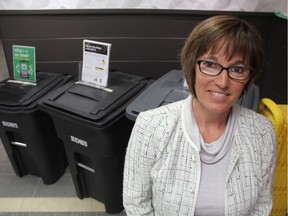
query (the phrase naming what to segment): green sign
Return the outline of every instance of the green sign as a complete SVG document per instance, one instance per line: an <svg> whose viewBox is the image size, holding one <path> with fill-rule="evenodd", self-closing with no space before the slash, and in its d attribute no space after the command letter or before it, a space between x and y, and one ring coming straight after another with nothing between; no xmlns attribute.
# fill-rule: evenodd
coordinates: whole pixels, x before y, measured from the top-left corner
<svg viewBox="0 0 288 216"><path fill-rule="evenodd" d="M18 80L30 82L36 82L36 77L35 58L35 47L23 46L13 45L13 58L14 78L16 80Z"/></svg>

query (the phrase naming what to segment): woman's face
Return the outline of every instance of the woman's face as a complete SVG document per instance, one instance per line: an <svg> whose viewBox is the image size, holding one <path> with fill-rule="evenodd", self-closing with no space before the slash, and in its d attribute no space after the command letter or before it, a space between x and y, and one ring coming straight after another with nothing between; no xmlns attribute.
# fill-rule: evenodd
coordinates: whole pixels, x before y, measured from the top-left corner
<svg viewBox="0 0 288 216"><path fill-rule="evenodd" d="M206 75L201 72L198 64L196 64L196 74L195 89L197 97L196 101L199 108L207 111L219 114L223 113L228 112L233 104L237 102L248 80L242 81L234 80L229 78L227 70L223 70L219 75L215 76ZM224 67L237 66L244 66L249 67L249 62L243 62L243 58L242 55L235 55L231 60L227 60L227 58L224 53L224 49L221 49L218 53L212 54L209 52L199 57L198 60L205 60L213 62L220 64Z"/></svg>

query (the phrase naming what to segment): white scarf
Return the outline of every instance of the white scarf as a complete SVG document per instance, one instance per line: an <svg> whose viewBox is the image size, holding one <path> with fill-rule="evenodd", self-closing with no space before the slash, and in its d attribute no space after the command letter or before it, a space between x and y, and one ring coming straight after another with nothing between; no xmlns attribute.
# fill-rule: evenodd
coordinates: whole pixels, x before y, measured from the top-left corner
<svg viewBox="0 0 288 216"><path fill-rule="evenodd" d="M191 95L186 99L186 103L184 105L184 112L186 128L191 129L188 134L190 138L197 146L201 147L200 155L202 162L209 164L215 163L224 157L227 153L230 148L234 133L236 126L237 119L239 112L239 105L235 104L232 108L231 112L230 112L226 127L224 132L219 139L209 144L205 143L203 138L200 132L192 107L192 102L193 98Z"/></svg>

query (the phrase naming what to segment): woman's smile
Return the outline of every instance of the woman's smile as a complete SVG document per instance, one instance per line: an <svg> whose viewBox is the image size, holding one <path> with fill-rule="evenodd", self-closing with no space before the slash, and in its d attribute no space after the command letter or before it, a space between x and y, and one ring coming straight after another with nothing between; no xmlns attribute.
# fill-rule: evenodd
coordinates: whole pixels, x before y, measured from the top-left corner
<svg viewBox="0 0 288 216"><path fill-rule="evenodd" d="M215 100L224 101L229 97L229 94L225 92L214 91L212 90L208 90L208 93L212 94L211 95Z"/></svg>

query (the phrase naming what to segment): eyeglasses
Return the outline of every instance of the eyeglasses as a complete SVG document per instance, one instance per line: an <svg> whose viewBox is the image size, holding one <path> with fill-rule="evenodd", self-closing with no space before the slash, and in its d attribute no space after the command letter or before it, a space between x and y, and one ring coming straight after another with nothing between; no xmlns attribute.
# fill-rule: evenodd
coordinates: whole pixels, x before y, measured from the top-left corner
<svg viewBox="0 0 288 216"><path fill-rule="evenodd" d="M220 74L223 70L226 70L228 73L229 78L236 80L247 80L250 76L253 71L253 69L246 67L238 66L224 67L221 65L217 63L211 61L201 60L196 60L196 61L198 64L201 72L204 74L212 76L216 76Z"/></svg>

